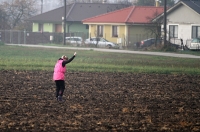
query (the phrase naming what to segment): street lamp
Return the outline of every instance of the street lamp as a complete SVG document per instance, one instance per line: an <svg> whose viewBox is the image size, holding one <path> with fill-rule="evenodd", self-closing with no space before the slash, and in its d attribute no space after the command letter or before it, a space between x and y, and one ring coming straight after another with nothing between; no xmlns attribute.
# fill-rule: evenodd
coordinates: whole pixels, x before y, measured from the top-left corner
<svg viewBox="0 0 200 132"><path fill-rule="evenodd" d="M43 12L43 0L41 0L41 15Z"/></svg>

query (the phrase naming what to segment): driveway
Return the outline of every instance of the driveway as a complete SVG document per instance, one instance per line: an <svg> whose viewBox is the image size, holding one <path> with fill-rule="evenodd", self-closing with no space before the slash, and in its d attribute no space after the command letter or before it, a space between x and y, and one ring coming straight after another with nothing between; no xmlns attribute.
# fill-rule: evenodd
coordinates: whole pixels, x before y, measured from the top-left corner
<svg viewBox="0 0 200 132"><path fill-rule="evenodd" d="M164 56L172 57L185 58L196 58L200 59L200 56L193 55L187 54L183 54L171 53L161 52L157 52L141 51L134 51L124 50L118 49L120 50L114 49L109 49L93 48L89 48L73 47L63 47L51 46L37 45L21 44L5 44L8 45L16 45L21 46L34 47L49 48L62 49L66 49L81 50L91 50L95 51L108 52L123 53L139 54L148 55Z"/></svg>

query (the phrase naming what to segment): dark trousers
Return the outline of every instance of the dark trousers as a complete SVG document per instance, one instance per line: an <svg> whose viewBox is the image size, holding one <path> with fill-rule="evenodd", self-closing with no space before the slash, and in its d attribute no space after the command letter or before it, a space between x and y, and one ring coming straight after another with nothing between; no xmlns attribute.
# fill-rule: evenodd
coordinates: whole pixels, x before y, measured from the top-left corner
<svg viewBox="0 0 200 132"><path fill-rule="evenodd" d="M56 86L56 98L59 96L63 96L63 95L65 88L65 81L63 80L55 80Z"/></svg>

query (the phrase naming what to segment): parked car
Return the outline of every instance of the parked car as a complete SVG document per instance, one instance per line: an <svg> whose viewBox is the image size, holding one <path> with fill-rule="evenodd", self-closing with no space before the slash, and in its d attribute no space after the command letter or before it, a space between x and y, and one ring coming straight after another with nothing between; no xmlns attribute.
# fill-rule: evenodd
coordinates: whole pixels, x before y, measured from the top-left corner
<svg viewBox="0 0 200 132"><path fill-rule="evenodd" d="M89 38L85 40L85 44L92 44L96 45L96 43L98 47L102 47L113 48L119 48L119 45L112 42L110 42L107 40L103 38L99 38L93 37L94 38Z"/></svg>
<svg viewBox="0 0 200 132"><path fill-rule="evenodd" d="M137 47L148 47L156 43L156 40L158 44L159 43L163 40L160 39L157 39L157 40L154 38L151 38L143 40L137 44Z"/></svg>
<svg viewBox="0 0 200 132"><path fill-rule="evenodd" d="M191 43L186 45L188 49L193 50L200 50L200 38L196 38L192 39Z"/></svg>
<svg viewBox="0 0 200 132"><path fill-rule="evenodd" d="M82 37L72 36L70 37L65 37L66 41L66 43L78 45L81 45L82 43Z"/></svg>

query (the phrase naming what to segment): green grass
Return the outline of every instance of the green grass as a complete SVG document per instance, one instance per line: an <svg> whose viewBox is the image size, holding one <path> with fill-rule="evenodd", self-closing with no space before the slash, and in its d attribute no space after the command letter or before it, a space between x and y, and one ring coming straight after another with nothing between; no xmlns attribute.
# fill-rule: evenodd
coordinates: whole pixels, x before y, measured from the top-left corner
<svg viewBox="0 0 200 132"><path fill-rule="evenodd" d="M200 51L195 51L185 50L181 51L183 50L179 50L178 52L177 50L177 53L182 54L188 54L200 56Z"/></svg>
<svg viewBox="0 0 200 132"><path fill-rule="evenodd" d="M70 63L67 66L68 71L72 71L95 72L120 72L145 73L168 74L200 74L200 66L199 59L176 58L174 57L153 56L149 55L129 54L123 53L115 53L101 52L90 50L77 50L77 57ZM70 49L57 49L37 48L18 46L10 46L2 45L0 48L0 70L7 70L11 69L18 70L48 70L53 72L54 65L59 57L64 54L71 57L75 51Z"/></svg>

